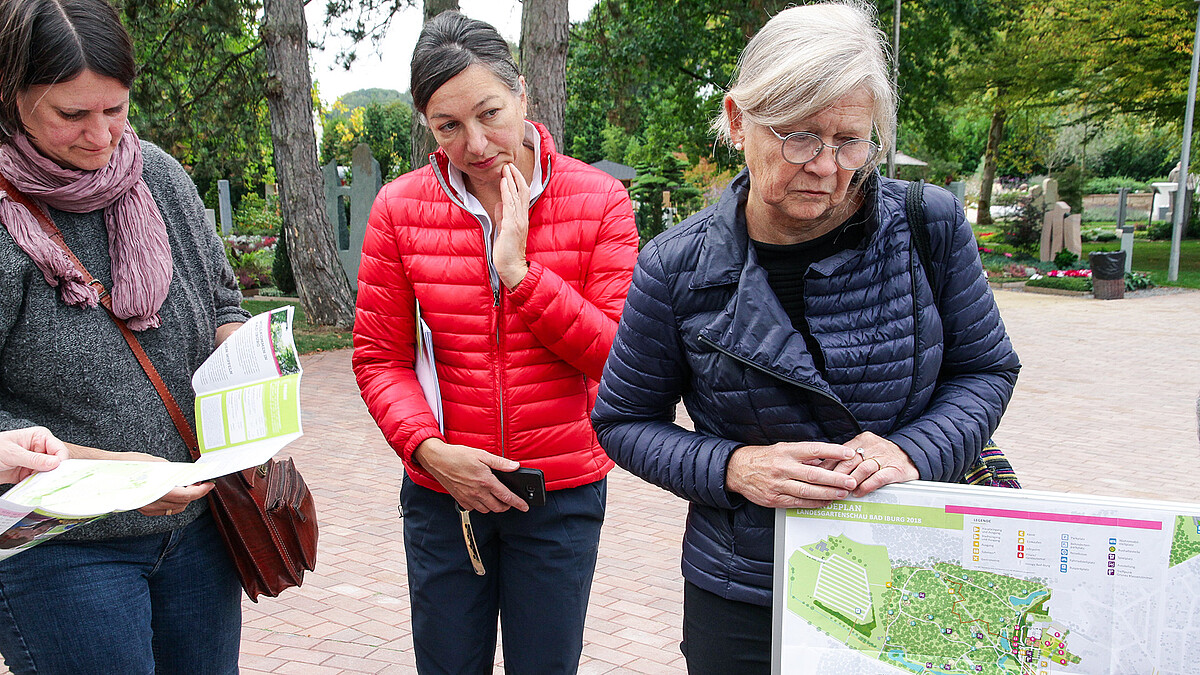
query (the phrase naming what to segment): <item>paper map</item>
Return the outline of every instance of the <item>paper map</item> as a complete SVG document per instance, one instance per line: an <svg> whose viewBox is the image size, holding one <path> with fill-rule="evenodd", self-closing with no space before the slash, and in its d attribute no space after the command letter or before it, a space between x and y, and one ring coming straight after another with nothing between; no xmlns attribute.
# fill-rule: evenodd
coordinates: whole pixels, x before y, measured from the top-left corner
<svg viewBox="0 0 1200 675"><path fill-rule="evenodd" d="M779 510L777 520L775 603L775 673L915 675L1194 674L1200 648L1192 644L1200 634L1200 506L928 483L889 486L863 499L836 502L821 510Z"/></svg>
<svg viewBox="0 0 1200 675"><path fill-rule="evenodd" d="M34 474L0 497L0 560L67 530L113 512L136 509L156 501L176 486L190 485L262 464L302 434L299 392L301 369L291 330L294 309L288 305L253 317L226 339L195 373L191 381L196 394L195 413L201 456L196 462L155 462L70 459L51 472ZM156 396L146 404L162 405Z"/></svg>

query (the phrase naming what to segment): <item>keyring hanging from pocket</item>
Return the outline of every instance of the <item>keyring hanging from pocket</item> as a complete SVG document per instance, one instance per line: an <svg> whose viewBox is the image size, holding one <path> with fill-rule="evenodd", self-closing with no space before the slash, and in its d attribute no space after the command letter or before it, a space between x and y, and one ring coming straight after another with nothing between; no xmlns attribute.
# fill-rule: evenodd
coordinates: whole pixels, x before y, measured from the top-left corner
<svg viewBox="0 0 1200 675"><path fill-rule="evenodd" d="M465 509L460 505L456 503L455 506L460 514L462 531L468 555L476 575L482 576L486 573L473 532L470 520L470 510Z"/></svg>

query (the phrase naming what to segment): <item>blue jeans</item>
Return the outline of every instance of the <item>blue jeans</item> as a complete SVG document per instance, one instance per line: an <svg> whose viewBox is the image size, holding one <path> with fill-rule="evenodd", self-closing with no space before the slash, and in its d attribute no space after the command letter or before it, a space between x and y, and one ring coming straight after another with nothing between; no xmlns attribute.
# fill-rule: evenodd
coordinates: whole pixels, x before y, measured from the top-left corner
<svg viewBox="0 0 1200 675"><path fill-rule="evenodd" d="M522 513L514 509L494 514L470 513L471 522L486 572L484 576L474 574L463 538L459 513L452 497L417 485L405 476L401 494L416 663L419 674L466 675L492 673L495 654L497 615L501 623L505 671L522 675L576 673L579 664L588 599L597 558L599 537L605 509L606 481L547 493L547 504Z"/></svg>
<svg viewBox="0 0 1200 675"><path fill-rule="evenodd" d="M0 562L0 651L13 674L85 675L91 673L152 674L237 674L240 643L241 590L234 568L210 515L206 513L191 524L169 533L95 541L46 542Z"/></svg>

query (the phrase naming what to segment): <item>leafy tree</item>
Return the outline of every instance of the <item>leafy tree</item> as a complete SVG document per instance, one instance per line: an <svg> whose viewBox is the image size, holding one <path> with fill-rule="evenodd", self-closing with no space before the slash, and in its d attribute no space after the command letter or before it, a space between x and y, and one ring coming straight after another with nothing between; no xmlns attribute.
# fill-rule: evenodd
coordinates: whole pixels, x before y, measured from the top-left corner
<svg viewBox="0 0 1200 675"><path fill-rule="evenodd" d="M371 147L373 155L380 163L381 174L386 182L408 170L408 161L411 118L411 106L403 101L397 101L386 105L375 103L367 105L363 117L364 134L363 141Z"/></svg>
<svg viewBox="0 0 1200 675"><path fill-rule="evenodd" d="M897 136L898 148L915 155L930 158L946 158L958 155L963 147L954 129L958 117L950 113L960 102L955 83L957 65L964 59L972 57L996 21L997 3L992 0L924 0L902 3L899 51L896 57L900 95ZM886 35L892 36L895 4L892 0L876 0L881 28ZM973 171L983 150L984 134L976 134L978 150L968 162Z"/></svg>
<svg viewBox="0 0 1200 675"><path fill-rule="evenodd" d="M600 149L602 158L614 162L622 162L629 147L631 137L623 128L609 124L605 124L601 132L602 141Z"/></svg>
<svg viewBox="0 0 1200 675"><path fill-rule="evenodd" d="M1148 181L1167 176L1179 155L1180 137L1171 127L1155 126L1127 119L1113 125L1110 133L1104 136L1094 164L1093 173L1102 176L1114 176L1123 175L1143 181Z"/></svg>
<svg viewBox="0 0 1200 675"><path fill-rule="evenodd" d="M1011 112L1038 108L1058 110L1065 124L1107 119L1118 113L1132 113L1158 122L1178 120L1183 109L1194 24L1194 4L1183 0L1013 0L994 0L999 10L996 28L979 48L979 58L970 59L960 72L963 98L971 97L992 103L993 136L1002 137L1004 120ZM986 222L990 185L1000 144L988 144L980 203L980 222Z"/></svg>
<svg viewBox="0 0 1200 675"><path fill-rule="evenodd" d="M1077 52L1071 50L1063 37L1047 29L1056 15L1046 4L1036 4L1031 0L990 0L991 30L983 35L956 68L956 81L961 97L979 100L990 119L982 171L978 221L983 225L991 224L991 194L1006 123L1014 110L1055 105L1063 101L1062 92L1077 85L1082 61Z"/></svg>
<svg viewBox="0 0 1200 675"><path fill-rule="evenodd" d="M655 0L600 0L586 21L574 27L568 64L569 102L566 119L572 152L581 154L574 143L595 154L603 128L592 125L597 116L656 145L650 125L658 126L670 149L680 148L693 158L707 156L726 168L741 162L736 154L714 150L709 124L714 119L743 47L770 17L793 3L789 0L759 0L749 3L730 0L659 1ZM952 82L954 62L973 52L979 34L994 21L994 0L926 0L903 6L900 57L900 85L903 95L900 111L901 141L911 147L926 147L940 155L958 152L962 146L950 133L951 117L944 112L959 99ZM878 1L882 29L890 33L893 3L889 0Z"/></svg>
<svg viewBox="0 0 1200 675"><path fill-rule="evenodd" d="M203 2L156 2L149 0L117 0L115 4L132 36L140 69L131 92L131 122L142 137L158 144L185 166L209 203L214 205L217 179L230 179L235 202L246 192L260 192L263 183L274 181L268 114L262 84L265 79L265 60L257 34L259 0L207 0Z"/></svg>
<svg viewBox="0 0 1200 675"><path fill-rule="evenodd" d="M353 149L360 143L366 143L371 149L373 155L380 164L380 171L386 182L408 170L408 160L412 114L410 105L397 98L386 104L373 102L347 112L343 98L335 103L329 111L321 111L323 128L320 157L322 166L335 159L339 165L347 166L351 165Z"/></svg>
<svg viewBox="0 0 1200 675"><path fill-rule="evenodd" d="M599 117L631 134L641 134L661 152L681 150L692 157L711 154L712 142L709 127L734 72L738 55L748 40L769 17L790 3L785 0L766 0L749 3L726 0L702 0L664 3L653 0L600 0L584 23L573 26L568 64L568 90L572 92L566 116L566 137L575 142L576 137L595 148L601 128L590 128L591 138L580 132L587 120ZM721 161L731 161L731 157L721 152Z"/></svg>
<svg viewBox="0 0 1200 675"><path fill-rule="evenodd" d="M1046 27L1060 32L1069 44L1069 48L1079 50L1087 76L1079 81L1078 93L1088 104L1088 115L1105 116L1121 112L1143 115L1152 120L1174 122L1182 118L1186 100L1187 82L1196 17L1196 4L1187 0L1052 0L1053 19Z"/></svg>

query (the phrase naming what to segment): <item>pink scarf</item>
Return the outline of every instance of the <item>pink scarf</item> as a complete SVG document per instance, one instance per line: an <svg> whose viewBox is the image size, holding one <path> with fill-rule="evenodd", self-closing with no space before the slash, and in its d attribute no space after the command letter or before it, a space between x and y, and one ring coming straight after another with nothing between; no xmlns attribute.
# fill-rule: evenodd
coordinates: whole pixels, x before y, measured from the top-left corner
<svg viewBox="0 0 1200 675"><path fill-rule="evenodd" d="M0 145L0 172L19 190L35 201L66 212L83 214L103 208L111 260L113 310L135 332L162 325L158 312L167 295L172 273L172 261L165 223L142 176L143 164L140 140L128 124L107 166L94 172L63 168L40 153L22 133L12 137L10 144ZM0 190L0 219L19 247L29 255L50 286L59 288L62 301L74 307L95 307L99 299L96 289L86 284L63 251L42 231L34 214Z"/></svg>

